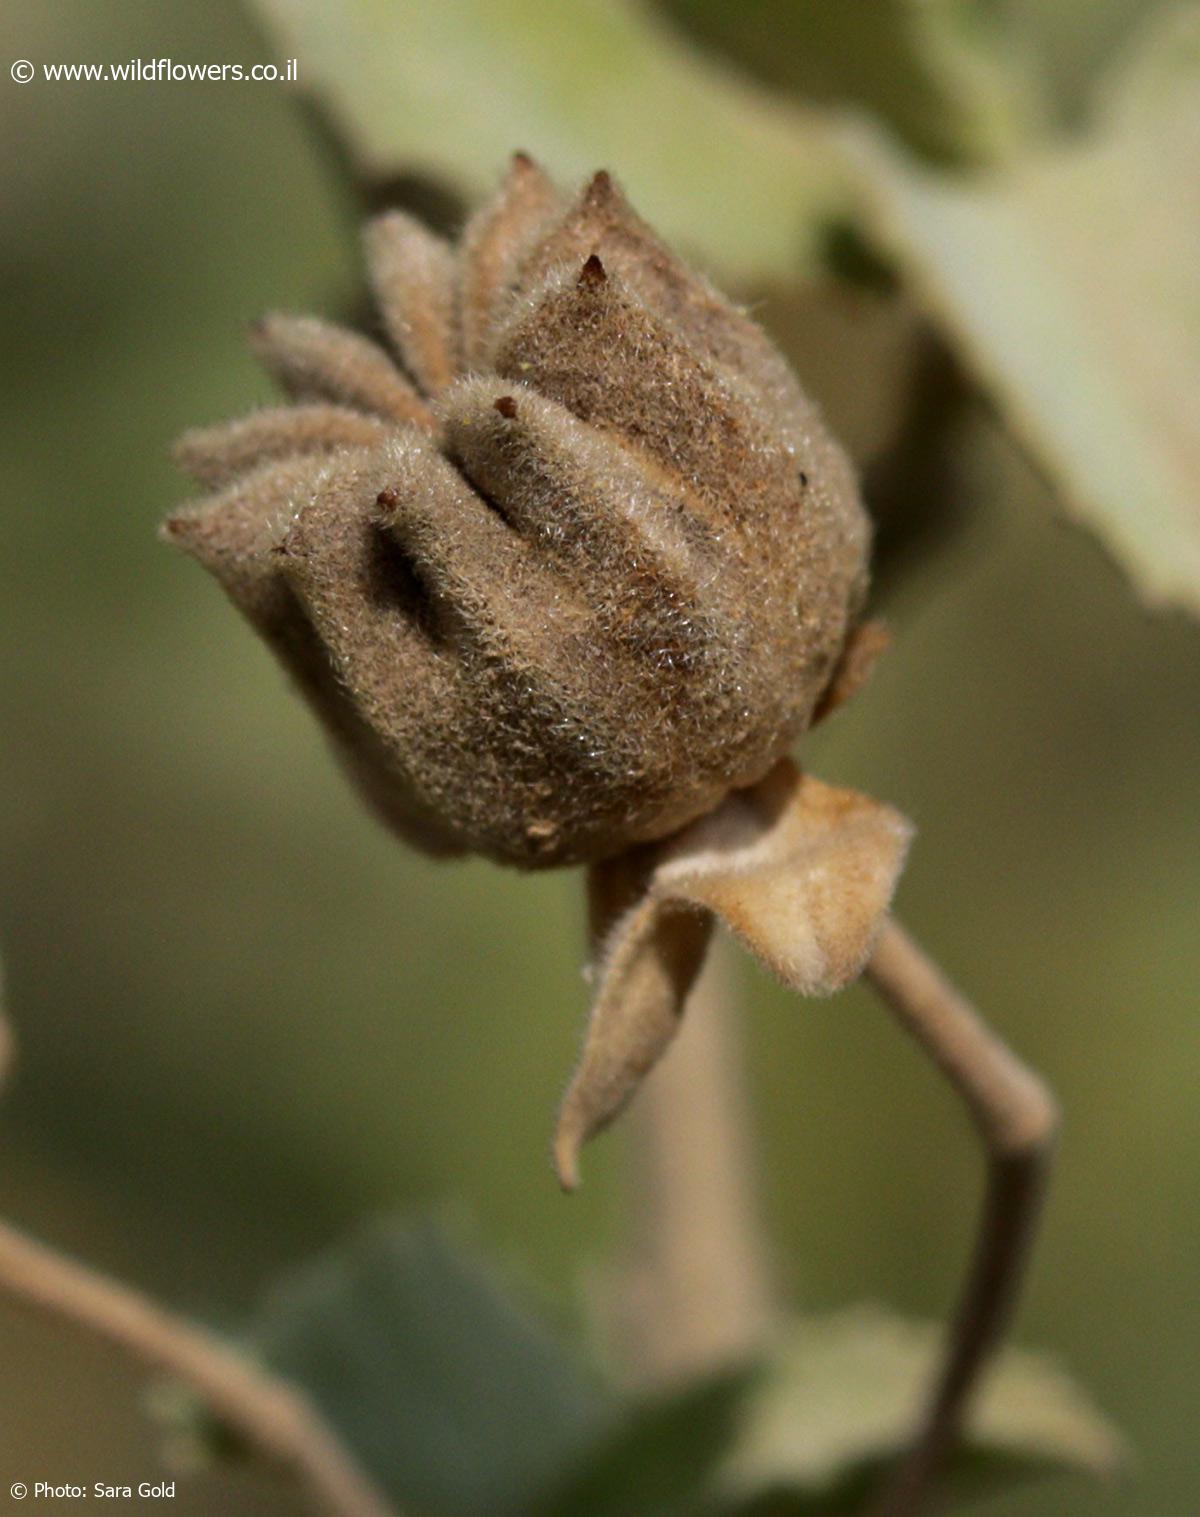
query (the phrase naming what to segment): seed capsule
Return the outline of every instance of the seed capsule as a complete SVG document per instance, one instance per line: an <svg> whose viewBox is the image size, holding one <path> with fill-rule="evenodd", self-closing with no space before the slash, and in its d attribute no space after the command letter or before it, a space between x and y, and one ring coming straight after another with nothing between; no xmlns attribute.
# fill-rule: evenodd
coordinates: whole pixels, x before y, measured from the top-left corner
<svg viewBox="0 0 1200 1517"><path fill-rule="evenodd" d="M761 329L671 254L603 173L568 201L530 160L518 155L498 197L469 223L456 249L396 212L367 227L366 256L388 346L311 319L272 315L254 330L255 349L294 403L180 440L179 460L213 495L169 521L168 533L209 567L298 680L363 794L392 827L433 852L478 851L526 867L601 860L674 833L768 773L808 724L843 660L864 597L869 531L848 463Z"/></svg>

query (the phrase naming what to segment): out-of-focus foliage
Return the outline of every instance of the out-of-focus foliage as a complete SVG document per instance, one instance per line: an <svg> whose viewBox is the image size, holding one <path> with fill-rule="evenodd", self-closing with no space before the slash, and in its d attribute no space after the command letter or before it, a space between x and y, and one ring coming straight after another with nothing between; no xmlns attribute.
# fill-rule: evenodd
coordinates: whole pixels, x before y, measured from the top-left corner
<svg viewBox="0 0 1200 1517"><path fill-rule="evenodd" d="M1040 124L1044 110L1029 36L1015 21L1011 0L875 0L865 5L836 0L748 0L734 8L720 0L663 0L661 8L682 26L777 89L831 107L862 107L880 118L917 152L945 162L965 163L1001 160L1017 149Z"/></svg>
<svg viewBox="0 0 1200 1517"><path fill-rule="evenodd" d="M531 1500L577 1461L612 1420L612 1406L586 1371L530 1314L510 1301L478 1261L432 1226L378 1223L336 1253L295 1272L276 1286L257 1319L252 1341L266 1362L303 1388L401 1511L485 1517L527 1510Z"/></svg>
<svg viewBox="0 0 1200 1517"><path fill-rule="evenodd" d="M752 1511L766 1497L814 1517L847 1511L904 1443L912 1412L935 1364L943 1330L864 1307L782 1326L766 1359L649 1399L608 1390L515 1299L477 1254L430 1224L381 1223L277 1284L256 1318L251 1340L260 1358L303 1388L401 1512L448 1517L660 1517ZM1064 1374L1038 1355L1009 1349L990 1372L947 1484L977 1496L1040 1475L1074 1469L1111 1476L1123 1459L1119 1438ZM222 1448L218 1429L207 1434L215 1452Z"/></svg>
<svg viewBox="0 0 1200 1517"><path fill-rule="evenodd" d="M1115 70L1097 94L1095 132L1084 141L1037 154L1003 172L966 184L943 179L904 160L878 136L861 142L863 160L875 185L875 227L914 285L918 298L946 331L1053 480L1064 503L1091 523L1153 601L1200 608L1200 7L1167 13L1126 66Z"/></svg>
<svg viewBox="0 0 1200 1517"><path fill-rule="evenodd" d="M309 90L344 132L364 172L386 180L403 171L440 180L471 202L490 192L509 153L527 149L567 183L610 164L669 241L695 245L734 278L816 271L821 228L846 202L846 183L830 149L799 108L765 98L710 63L642 11L619 0L515 0L498 7L481 0L352 0L332 6L319 0L254 0L283 51L300 53Z"/></svg>
<svg viewBox="0 0 1200 1517"><path fill-rule="evenodd" d="M762 63L771 78L838 103L872 107L922 151L969 162L1004 160L992 173L965 178L923 166L875 127L842 128L836 115L800 117L794 107L695 57L631 0L580 0L568 7L540 0L500 8L470 0L432 7L419 0L256 0L285 48L303 56L319 98L348 133L365 171L424 172L474 194L492 173L497 136L531 150L560 175L631 161L630 190L670 238L698 250L723 276L748 282L812 275L819 250L836 251L845 226L895 265L916 299L1052 479L1067 507L1093 525L1153 602L1200 608L1200 341L1195 248L1200 240L1200 11L1193 3L1163 17L1126 79L1106 82L1091 141L1052 152L1029 141L1038 90L1029 40L1005 11L970 0L891 0L876 6L751 4L745 13L679 2L675 9Z"/></svg>
<svg viewBox="0 0 1200 1517"><path fill-rule="evenodd" d="M912 1415L936 1363L945 1330L941 1326L905 1321L876 1307L857 1307L822 1318L802 1318L781 1341L749 1400L741 1429L720 1475L723 1492L747 1501L768 1491L788 1491L813 1501L812 1510L842 1510L861 1489L864 1479L903 1446ZM968 1442L947 1479L980 1494L1041 1473L1073 1468L1111 1477L1123 1462L1122 1442L1077 1386L1045 1357L1012 1348L998 1358L972 1411Z"/></svg>

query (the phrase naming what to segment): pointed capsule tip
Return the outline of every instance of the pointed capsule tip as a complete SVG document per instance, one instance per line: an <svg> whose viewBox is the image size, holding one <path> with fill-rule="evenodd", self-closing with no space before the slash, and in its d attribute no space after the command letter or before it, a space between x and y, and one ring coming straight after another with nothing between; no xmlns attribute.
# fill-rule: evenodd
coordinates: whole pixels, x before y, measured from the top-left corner
<svg viewBox="0 0 1200 1517"><path fill-rule="evenodd" d="M519 172L527 172L536 166L533 158L526 150L517 150L512 153L511 162L512 169Z"/></svg>
<svg viewBox="0 0 1200 1517"><path fill-rule="evenodd" d="M597 288L607 283L607 273L599 256L593 251L582 266L578 281L580 286L586 288Z"/></svg>
<svg viewBox="0 0 1200 1517"><path fill-rule="evenodd" d="M160 541L198 561L204 566L212 569L220 551L214 547L205 512L185 509L165 519L158 528L158 537Z"/></svg>
<svg viewBox="0 0 1200 1517"><path fill-rule="evenodd" d="M200 513L193 510L183 510L166 518L161 524L158 530L160 540L173 546L180 547L189 552L194 552L200 518Z"/></svg>
<svg viewBox="0 0 1200 1517"><path fill-rule="evenodd" d="M587 186L587 198L594 202L601 202L612 198L615 193L615 188L611 173L603 169L596 172Z"/></svg>

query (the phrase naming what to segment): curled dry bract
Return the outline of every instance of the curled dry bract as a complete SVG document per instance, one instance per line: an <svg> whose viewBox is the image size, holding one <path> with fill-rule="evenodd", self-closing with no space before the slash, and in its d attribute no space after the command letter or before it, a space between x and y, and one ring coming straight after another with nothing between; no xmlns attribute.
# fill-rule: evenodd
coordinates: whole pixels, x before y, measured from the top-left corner
<svg viewBox="0 0 1200 1517"><path fill-rule="evenodd" d="M677 1032L687 994L699 970L714 923L721 921L790 987L805 995L828 994L855 979L863 968L891 899L911 837L911 825L895 811L861 794L826 785L785 759L757 786L730 796L719 809L668 840L593 867L590 883L598 983L580 1063L562 1104L555 1144L555 1163L564 1186L575 1187L580 1146L617 1115Z"/></svg>

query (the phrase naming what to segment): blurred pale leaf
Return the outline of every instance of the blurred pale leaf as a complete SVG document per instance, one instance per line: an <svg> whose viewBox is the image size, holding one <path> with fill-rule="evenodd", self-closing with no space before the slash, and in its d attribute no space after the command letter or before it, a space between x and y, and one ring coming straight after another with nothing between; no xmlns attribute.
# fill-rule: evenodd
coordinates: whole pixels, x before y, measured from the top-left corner
<svg viewBox="0 0 1200 1517"><path fill-rule="evenodd" d="M1154 129L1164 108L1181 108L1188 117L1196 110L1195 97L1200 66L1200 6L1189 4L1163 6L1132 48L1121 54L1099 80L1095 92L1098 109L1106 113L1117 127L1126 122L1135 127L1141 121Z"/></svg>
<svg viewBox="0 0 1200 1517"><path fill-rule="evenodd" d="M1193 7L1161 17L1148 42L1105 91L1105 109L1092 139L1027 159L1001 174L956 181L917 167L870 128L847 133L847 144L866 171L873 228L903 268L918 297L991 392L1006 418L1054 483L1065 505L1099 534L1152 603L1200 608L1200 9Z"/></svg>
<svg viewBox="0 0 1200 1517"><path fill-rule="evenodd" d="M342 0L253 0L282 53L299 56L301 80L333 114L364 171L384 179L401 169L447 184L473 202L492 189L510 152L524 148L564 182L610 166L667 238L697 253L731 279L759 278L817 268L825 223L844 205L845 183L838 157L812 119L736 79L698 54L631 0L514 0L502 7L482 0Z"/></svg>
<svg viewBox="0 0 1200 1517"><path fill-rule="evenodd" d="M1036 90L1037 71L1025 42L1026 27L1012 24L1011 4L985 0L872 0L872 4L847 4L845 0L745 0L734 6L726 0L660 0L660 7L689 32L752 71L756 77L815 102L858 106L886 122L910 147L933 158L960 161L991 161L1009 156L1039 124L1045 112Z"/></svg>
<svg viewBox="0 0 1200 1517"><path fill-rule="evenodd" d="M304 1388L328 1421L388 1494L404 1509L456 1517L490 1517L527 1506L607 1430L609 1413L602 1395L540 1325L509 1301L483 1267L431 1225L378 1224L344 1248L302 1269L275 1289L253 1338L268 1363Z"/></svg>
<svg viewBox="0 0 1200 1517"><path fill-rule="evenodd" d="M1098 77L1115 50L1145 22L1146 17L1162 0L1053 0L1003 0L1011 22L1035 57L1045 96L1059 125L1078 124L1085 118Z"/></svg>
<svg viewBox="0 0 1200 1517"><path fill-rule="evenodd" d="M863 1479L904 1445L942 1346L943 1327L906 1321L875 1307L857 1307L824 1319L803 1319L774 1356L764 1379L752 1390L743 1415L741 1431L722 1472L721 1486L730 1498L747 1502L771 1492L796 1493L806 1513L832 1512L861 1490ZM980 1488L1005 1483L1027 1473L1074 1469L1099 1474L1114 1474L1124 1458L1121 1440L1084 1394L1049 1358L1012 1348L1003 1353L982 1388L954 1477Z"/></svg>

